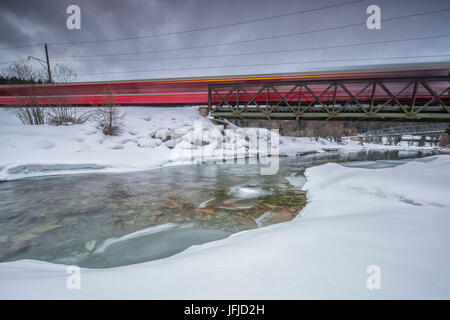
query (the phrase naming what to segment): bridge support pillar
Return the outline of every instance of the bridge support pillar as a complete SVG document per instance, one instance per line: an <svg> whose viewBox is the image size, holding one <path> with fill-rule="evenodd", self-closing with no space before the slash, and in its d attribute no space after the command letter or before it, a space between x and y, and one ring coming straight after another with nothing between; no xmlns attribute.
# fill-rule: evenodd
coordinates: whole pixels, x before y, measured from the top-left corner
<svg viewBox="0 0 450 320"><path fill-rule="evenodd" d="M439 147L449 147L450 145L450 135L447 133L443 133L441 136L441 138L439 142Z"/></svg>
<svg viewBox="0 0 450 320"><path fill-rule="evenodd" d="M207 107L200 107L199 106L198 111L200 114L201 115L205 117L208 116L209 112L209 108Z"/></svg>
<svg viewBox="0 0 450 320"><path fill-rule="evenodd" d="M449 125L445 132L441 136L440 141L438 146L441 147L450 147L450 123Z"/></svg>

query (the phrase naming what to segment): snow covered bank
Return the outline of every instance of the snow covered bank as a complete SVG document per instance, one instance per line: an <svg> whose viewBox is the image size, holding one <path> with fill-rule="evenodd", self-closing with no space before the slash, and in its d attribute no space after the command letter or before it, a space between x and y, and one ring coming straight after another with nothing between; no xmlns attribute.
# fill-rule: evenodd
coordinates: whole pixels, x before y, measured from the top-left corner
<svg viewBox="0 0 450 320"><path fill-rule="evenodd" d="M81 269L81 290L69 290L66 286L67 277L66 266L28 260L0 264L0 299L22 298L45 299L109 298L176 299L273 299L360 298L375 299L450 298L450 258L448 254L450 241L450 183L450 156L435 156L406 163L393 168L374 169L346 167L333 163L307 169L305 173L308 180L303 188L309 192L309 203L299 216L290 222L238 233L226 239L195 246L170 258L112 269ZM367 289L368 266L379 266L381 289Z"/></svg>
<svg viewBox="0 0 450 320"><path fill-rule="evenodd" d="M125 126L120 135L112 137L103 135L102 131L93 121L80 125L54 127L49 125L35 126L25 126L9 111L0 107L0 180L9 180L26 177L46 175L89 172L119 172L145 170L167 165L185 164L193 161L187 157L193 150L193 146L200 147L212 155L223 147L222 142L226 133L223 127L215 125L209 120L199 115L196 107L167 108L127 107L122 109L125 114ZM279 153L285 155L292 155L329 150L394 149L396 148L379 145L360 146L357 141L349 141L340 145L321 140L317 142L307 138L280 137ZM254 136L251 130L242 128L227 137L228 146L236 145L236 153L241 156L246 148L256 143L256 139L246 139ZM197 141L194 133L196 122L201 123L203 141ZM226 152L235 152L227 148ZM414 148L421 151L425 148Z"/></svg>
<svg viewBox="0 0 450 320"><path fill-rule="evenodd" d="M64 126L55 127L50 125L34 126L25 126L19 123L10 112L4 109L0 111L0 152L2 156L0 160L0 179L7 180L40 175L89 172L119 172L151 169L173 161L169 147L164 142L171 134L179 132L184 133L192 129L194 121L202 121L205 129L215 127L211 122L203 118L192 108L124 108L125 118L125 126L120 135L112 137L104 135L94 122L90 121L82 125Z"/></svg>

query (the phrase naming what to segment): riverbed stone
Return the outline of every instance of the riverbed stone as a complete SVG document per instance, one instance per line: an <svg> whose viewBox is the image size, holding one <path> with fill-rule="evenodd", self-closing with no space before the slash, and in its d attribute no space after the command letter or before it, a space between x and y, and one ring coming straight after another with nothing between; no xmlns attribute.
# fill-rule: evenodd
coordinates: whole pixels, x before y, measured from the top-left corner
<svg viewBox="0 0 450 320"><path fill-rule="evenodd" d="M165 205L165 207L173 209L178 207L178 206L177 202L176 202L172 200L173 201L168 201Z"/></svg>
<svg viewBox="0 0 450 320"><path fill-rule="evenodd" d="M178 223L182 222L186 219L182 216L177 214L178 215L175 215L173 220Z"/></svg>
<svg viewBox="0 0 450 320"><path fill-rule="evenodd" d="M134 213L134 210L128 210L124 211L120 211L115 213L116 216L122 217L129 216Z"/></svg>
<svg viewBox="0 0 450 320"><path fill-rule="evenodd" d="M0 242L0 260L4 260L8 258L12 257L25 251L29 248L30 241L13 241L9 240L4 242Z"/></svg>
<svg viewBox="0 0 450 320"><path fill-rule="evenodd" d="M24 233L19 235L14 238L14 241L30 241L38 237L38 235L33 233Z"/></svg>
<svg viewBox="0 0 450 320"><path fill-rule="evenodd" d="M215 212L215 208L212 206L206 206L202 208L197 208L196 211L200 213L207 214L213 213Z"/></svg>
<svg viewBox="0 0 450 320"><path fill-rule="evenodd" d="M85 248L89 251L93 251L96 245L96 240L91 240L87 242L86 241Z"/></svg>
<svg viewBox="0 0 450 320"><path fill-rule="evenodd" d="M32 233L38 233L38 234L50 231L62 227L62 226L57 224L51 223L46 223L48 224L37 225L35 226L31 229Z"/></svg>
<svg viewBox="0 0 450 320"><path fill-rule="evenodd" d="M162 215L163 214L162 211L158 210L156 210L152 212L152 216L156 216L157 217Z"/></svg>

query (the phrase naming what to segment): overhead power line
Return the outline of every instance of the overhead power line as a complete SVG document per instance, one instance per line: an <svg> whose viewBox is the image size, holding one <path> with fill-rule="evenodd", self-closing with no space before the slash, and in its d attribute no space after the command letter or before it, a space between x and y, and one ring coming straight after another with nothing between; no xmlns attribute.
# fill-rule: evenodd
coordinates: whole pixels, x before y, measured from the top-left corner
<svg viewBox="0 0 450 320"><path fill-rule="evenodd" d="M368 42L357 43L351 44L346 44L330 46L314 47L294 49L288 49L268 51L245 53L210 55L191 56L179 57L149 58L145 58L103 59L87 59L65 58L58 58L52 59L59 61L65 61L68 59L75 60L80 62L119 61L155 61L180 60L206 58L232 57L243 56L263 55L267 54L284 53L306 51L330 49L334 49L351 47L382 44L403 42L423 40L435 39L440 38L446 38L450 37L450 33L446 35L440 35L420 37L400 39L387 40Z"/></svg>
<svg viewBox="0 0 450 320"><path fill-rule="evenodd" d="M80 44L87 44L111 42L118 41L133 40L137 40L141 39L162 37L166 36L190 33L224 28L234 26L247 24L259 22L292 16L297 15L309 13L322 10L344 6L365 1L366 0L353 0L342 3L334 4L317 8L306 10L299 11L295 11L290 13L271 16L249 20L225 24L178 31L157 34L127 37L119 38L95 40L78 41L68 42L49 42L48 45L55 46L69 45ZM9 47L0 48L0 50L4 50L40 46L45 43L41 43L39 44L34 44L24 45Z"/></svg>
<svg viewBox="0 0 450 320"><path fill-rule="evenodd" d="M158 50L144 51L139 51L119 53L102 54L86 55L70 56L66 56L54 57L55 59L66 58L81 58L100 57L115 56L130 55L150 53L165 52L185 50L194 49L207 48L221 46L232 45L236 44L247 43L258 41L278 39L307 34L336 30L359 26L367 24L365 23L360 23L348 24L339 26L323 28L314 30L291 33L273 36L262 37L258 38L242 40L220 43L195 46L180 48L162 49ZM422 16L437 13L441 13L450 11L450 7L446 9L436 10L420 13L396 17L392 18L382 19L384 23L408 18Z"/></svg>
<svg viewBox="0 0 450 320"><path fill-rule="evenodd" d="M21 48L34 47L43 46L44 44L45 43L41 43L37 44L21 45L20 46L6 47L0 48L0 50L18 49Z"/></svg>
<svg viewBox="0 0 450 320"><path fill-rule="evenodd" d="M315 47L292 49L288 49L268 51L244 53L231 54L209 55L175 57L153 58L147 58L103 59L76 59L75 62L87 62L128 61L157 61L180 60L192 59L209 58L235 57L240 56L247 56L271 54L296 52L317 50L332 49L372 45L391 43L426 40L442 38L449 38L450 34L445 35L440 35L410 38L387 40L346 44L330 46ZM56 61L65 61L68 59L74 60L74 58L55 58ZM7 64L15 61L2 61L0 64Z"/></svg>
<svg viewBox="0 0 450 320"><path fill-rule="evenodd" d="M372 58L358 58L336 59L327 59L317 60L288 62L270 63L248 64L229 65L215 66L196 67L178 68L164 68L145 70L121 71L91 73L77 74L80 76L100 75L113 74L132 73L136 73L162 71L171 71L188 70L211 69L225 68L244 67L262 66L277 65L290 65L294 64L317 63L334 62L357 61L379 60L400 59L412 59L425 58L446 57L450 57L450 54L444 54L442 55L437 55L415 56L398 56L394 57Z"/></svg>

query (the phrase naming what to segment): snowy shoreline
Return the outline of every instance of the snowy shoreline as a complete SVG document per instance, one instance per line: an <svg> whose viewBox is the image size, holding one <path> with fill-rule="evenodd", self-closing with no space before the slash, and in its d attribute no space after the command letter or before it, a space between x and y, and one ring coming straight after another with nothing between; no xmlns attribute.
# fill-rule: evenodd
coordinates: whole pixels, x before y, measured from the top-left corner
<svg viewBox="0 0 450 320"><path fill-rule="evenodd" d="M308 168L305 173L308 180L302 189L308 192L308 202L301 215L288 222L238 233L225 239L194 246L169 258L110 269L81 269L81 290L69 290L66 286L67 277L66 266L30 260L0 263L0 298L7 299L245 299L450 299L450 281L448 248L450 220L449 207L450 155L440 155L412 161L392 168L374 169L345 167L334 163ZM370 290L366 287L368 266L377 265L381 271L381 290Z"/></svg>
<svg viewBox="0 0 450 320"><path fill-rule="evenodd" d="M214 144L223 132L223 127L215 125L208 119L199 115L196 107L162 108L128 107L122 108L126 115L125 125L122 134L113 137L105 136L93 121L81 125L61 126L42 125L38 126L25 126L11 113L4 108L0 108L0 172L0 181L5 181L38 176L86 173L118 173L150 170L168 166L191 164L196 162L186 158L183 153L174 153L173 143L192 152L191 138L195 122L200 122L210 151L215 148ZM390 146L370 144L362 146L356 141L347 141L342 145L323 140L317 142L307 138L280 137L279 152L280 156L291 156L316 152L339 151L386 150L437 150L431 147ZM250 130L242 127L234 139L238 147L249 145L244 135ZM177 137L177 140L167 140L171 135Z"/></svg>

